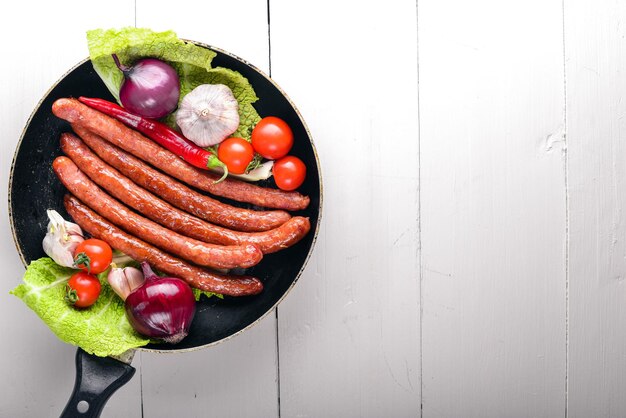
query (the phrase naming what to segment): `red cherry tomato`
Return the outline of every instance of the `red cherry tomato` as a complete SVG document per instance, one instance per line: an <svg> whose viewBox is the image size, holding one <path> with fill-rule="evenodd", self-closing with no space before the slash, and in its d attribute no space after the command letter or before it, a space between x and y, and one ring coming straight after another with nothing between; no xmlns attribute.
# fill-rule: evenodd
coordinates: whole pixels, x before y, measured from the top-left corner
<svg viewBox="0 0 626 418"><path fill-rule="evenodd" d="M243 174L254 157L254 150L252 145L247 141L241 138L235 137L231 137L223 141L218 147L218 159L223 162L231 173L238 174Z"/></svg>
<svg viewBox="0 0 626 418"><path fill-rule="evenodd" d="M265 158L274 160L285 156L291 150L293 143L293 134L291 129L286 122L279 118L273 116L269 116L264 118L256 125L251 134L251 141L255 151Z"/></svg>
<svg viewBox="0 0 626 418"><path fill-rule="evenodd" d="M106 242L98 239L91 238L80 243L76 248L74 252L74 265L78 268L92 274L98 274L106 270L112 262L112 249Z"/></svg>
<svg viewBox="0 0 626 418"><path fill-rule="evenodd" d="M93 275L80 271L71 276L66 286L66 295L65 297L68 302L76 307L81 308L89 307L95 303L99 296L101 289L100 281Z"/></svg>
<svg viewBox="0 0 626 418"><path fill-rule="evenodd" d="M283 190L290 191L294 190L301 186L306 176L306 166L300 159L294 156L286 156L276 161L273 166L273 176L278 187Z"/></svg>

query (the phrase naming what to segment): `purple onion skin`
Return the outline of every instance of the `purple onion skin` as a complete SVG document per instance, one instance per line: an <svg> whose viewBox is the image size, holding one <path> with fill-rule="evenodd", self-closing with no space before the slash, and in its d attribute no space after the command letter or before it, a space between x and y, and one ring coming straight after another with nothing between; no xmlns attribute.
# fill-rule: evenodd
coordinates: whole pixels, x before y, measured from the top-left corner
<svg viewBox="0 0 626 418"><path fill-rule="evenodd" d="M142 263L145 279L144 284L129 294L125 302L127 317L135 330L142 335L152 338L161 339L169 343L176 344L186 337L195 313L195 300L192 290L186 282L180 279L171 277L159 277L154 274L147 263Z"/></svg>
<svg viewBox="0 0 626 418"><path fill-rule="evenodd" d="M160 60L152 58L145 58L136 62L134 66L129 68L120 66L125 78L122 84L119 95L122 106L131 112L143 117L156 119L167 115L176 109L180 94L180 81L177 73L170 65Z"/></svg>

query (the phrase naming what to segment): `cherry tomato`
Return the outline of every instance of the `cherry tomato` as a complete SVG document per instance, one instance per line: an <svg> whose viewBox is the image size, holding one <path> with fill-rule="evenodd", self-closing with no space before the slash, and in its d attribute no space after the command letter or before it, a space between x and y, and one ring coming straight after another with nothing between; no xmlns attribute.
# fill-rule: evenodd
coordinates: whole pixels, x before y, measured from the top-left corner
<svg viewBox="0 0 626 418"><path fill-rule="evenodd" d="M283 190L289 191L297 189L303 183L306 176L306 166L300 159L294 156L286 156L276 161L273 166L273 176L278 187Z"/></svg>
<svg viewBox="0 0 626 418"><path fill-rule="evenodd" d="M274 160L285 156L291 150L293 143L293 134L291 129L287 123L278 117L270 116L264 118L256 125L251 134L251 141L255 151L265 158Z"/></svg>
<svg viewBox="0 0 626 418"><path fill-rule="evenodd" d="M66 300L75 307L82 308L88 307L94 304L98 298L101 290L101 284L96 276L80 271L71 276L66 286Z"/></svg>
<svg viewBox="0 0 626 418"><path fill-rule="evenodd" d="M218 159L223 162L231 173L238 174L243 174L254 157L254 150L252 145L247 141L241 138L235 137L231 137L223 141L218 147Z"/></svg>
<svg viewBox="0 0 626 418"><path fill-rule="evenodd" d="M112 249L106 242L98 239L91 238L80 243L76 248L74 254L74 265L78 268L89 273L98 274L106 270L112 262Z"/></svg>

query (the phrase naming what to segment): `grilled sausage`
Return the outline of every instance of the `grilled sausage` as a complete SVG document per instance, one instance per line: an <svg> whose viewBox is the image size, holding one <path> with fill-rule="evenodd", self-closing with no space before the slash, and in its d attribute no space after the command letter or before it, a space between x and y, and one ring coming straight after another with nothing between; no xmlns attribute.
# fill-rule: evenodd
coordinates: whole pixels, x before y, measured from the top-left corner
<svg viewBox="0 0 626 418"><path fill-rule="evenodd" d="M225 204L191 189L168 176L154 169L147 164L107 142L99 136L78 125L72 125L73 129L83 140L87 145L103 159L136 183L181 209L212 223L224 226L231 229L242 231L262 231L271 229L279 226L292 217L286 211L257 211L239 208Z"/></svg>
<svg viewBox="0 0 626 418"><path fill-rule="evenodd" d="M174 154L158 145L138 132L107 116L81 103L75 99L62 98L55 101L52 107L52 111L56 116L73 124L79 125L99 135L108 141L151 164L157 168L188 184L218 196L265 207L290 210L300 210L306 208L310 202L310 198L297 192L288 192L276 189L264 188L238 180L229 179L216 183L220 176L211 172L192 167Z"/></svg>
<svg viewBox="0 0 626 418"><path fill-rule="evenodd" d="M249 276L235 276L218 274L189 264L166 253L126 233L108 222L89 208L75 197L68 194L64 199L64 205L68 213L81 228L92 236L103 240L110 244L112 248L119 250L139 262L145 261L155 268L169 275L183 279L191 286L206 291L232 296L256 295L263 290L263 284L256 278Z"/></svg>
<svg viewBox="0 0 626 418"><path fill-rule="evenodd" d="M258 264L262 257L261 251L255 245L235 246L224 246L210 244L186 237L167 229L156 223L133 212L103 191L84 174L78 168L68 157L57 157L53 163L53 170L65 187L73 194L98 213L123 229L165 250L200 265L216 268L250 267Z"/></svg>
<svg viewBox="0 0 626 418"><path fill-rule="evenodd" d="M207 242L225 245L254 244L265 254L275 252L293 245L308 233L310 226L309 218L299 217L292 218L278 228L269 231L250 233L234 231L207 223L172 206L158 197L143 189L103 161L90 150L81 139L70 133L64 133L61 137L61 149L78 167L83 172L101 187L108 191L115 198L135 209L148 218L183 235ZM78 129L90 145L101 154L119 156L115 161L127 159L118 155L123 152L95 135ZM127 156L138 164L138 173L145 172L144 169L153 170L131 156ZM187 193L197 193L189 189Z"/></svg>

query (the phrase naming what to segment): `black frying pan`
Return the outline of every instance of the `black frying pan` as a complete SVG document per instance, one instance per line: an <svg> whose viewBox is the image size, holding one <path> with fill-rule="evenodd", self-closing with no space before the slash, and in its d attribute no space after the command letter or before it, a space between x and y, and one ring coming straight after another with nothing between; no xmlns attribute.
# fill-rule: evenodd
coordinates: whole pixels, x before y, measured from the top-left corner
<svg viewBox="0 0 626 418"><path fill-rule="evenodd" d="M180 351L205 347L222 341L253 325L274 308L293 286L305 267L317 235L322 203L320 168L311 136L295 106L281 89L258 69L243 60L224 51L197 43L216 52L213 64L238 71L248 78L260 99L254 105L261 116L273 115L283 118L293 130L295 139L291 153L301 158L307 166L307 178L299 191L311 197L309 208L296 214L310 217L311 231L303 240L291 248L265 256L261 263L245 272L261 279L265 290L258 296L239 298L204 298L198 303L195 317L188 336L176 345L152 344L140 349L158 351ZM62 77L43 98L34 111L23 132L15 154L9 182L9 214L15 242L24 264L45 256L42 247L48 221L46 210L52 208L69 220L62 203L65 190L52 171L52 161L60 154L59 139L61 133L71 130L69 124L51 114L51 105L57 98L85 96L113 99L88 60L84 60ZM114 359L92 356L79 349L76 356L77 374L74 392L62 416L98 416L110 395L132 377L134 369L129 365ZM264 185L270 187L276 187L270 178ZM245 207L251 206L221 199L229 203Z"/></svg>

